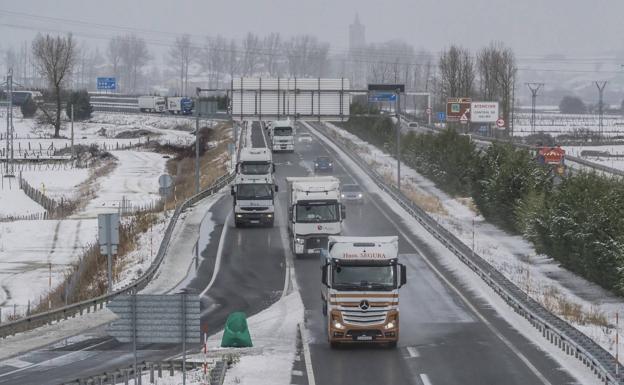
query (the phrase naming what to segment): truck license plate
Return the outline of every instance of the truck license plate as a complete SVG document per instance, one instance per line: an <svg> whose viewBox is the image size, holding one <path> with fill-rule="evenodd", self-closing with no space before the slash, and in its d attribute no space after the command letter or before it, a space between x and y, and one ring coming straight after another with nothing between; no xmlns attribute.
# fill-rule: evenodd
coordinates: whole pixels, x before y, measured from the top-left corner
<svg viewBox="0 0 624 385"><path fill-rule="evenodd" d="M357 340L360 341L370 341L374 338L371 336L365 335L361 335L357 337Z"/></svg>
<svg viewBox="0 0 624 385"><path fill-rule="evenodd" d="M258 224L261 222L258 220L250 220L250 223L254 224Z"/></svg>

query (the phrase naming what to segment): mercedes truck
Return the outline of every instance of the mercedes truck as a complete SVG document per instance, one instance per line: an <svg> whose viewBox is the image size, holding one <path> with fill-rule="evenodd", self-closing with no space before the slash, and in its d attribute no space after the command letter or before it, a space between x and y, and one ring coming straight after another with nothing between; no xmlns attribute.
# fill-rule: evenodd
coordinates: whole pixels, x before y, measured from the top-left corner
<svg viewBox="0 0 624 385"><path fill-rule="evenodd" d="M406 282L406 267L399 262L398 236L366 237L351 237L329 236L327 249L321 253L321 286L322 312L326 319L327 337L332 348L340 344L373 343L396 347L399 337L399 290Z"/></svg>

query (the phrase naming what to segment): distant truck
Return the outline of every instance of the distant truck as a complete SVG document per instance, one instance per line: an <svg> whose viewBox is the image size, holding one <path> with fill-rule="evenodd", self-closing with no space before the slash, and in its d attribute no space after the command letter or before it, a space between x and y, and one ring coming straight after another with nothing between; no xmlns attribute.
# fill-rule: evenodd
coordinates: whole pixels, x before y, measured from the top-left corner
<svg viewBox="0 0 624 385"><path fill-rule="evenodd" d="M342 223L346 216L346 210L341 201L340 181L331 175L323 177L290 177L286 178L288 190L288 227L291 238L291 248L296 257L306 254L319 253L327 247L328 237L332 235L340 235L342 228Z"/></svg>
<svg viewBox="0 0 624 385"><path fill-rule="evenodd" d="M275 167L272 161L272 156L269 150L265 148L256 148L246 147L241 149L238 164L237 162L236 172L240 174L251 175L263 175L275 173Z"/></svg>
<svg viewBox="0 0 624 385"><path fill-rule="evenodd" d="M233 202L234 218L236 228L249 223L269 226L274 226L275 204L275 194L278 190L273 174L275 170L270 151L265 148L254 148L246 147L241 149L239 160L236 167L236 176L230 192L234 198Z"/></svg>
<svg viewBox="0 0 624 385"><path fill-rule="evenodd" d="M326 318L328 340L332 348L344 343L368 343L385 344L395 348L399 338L399 288L406 283L406 267L398 262L398 236L372 237L352 237L330 236L327 249L321 253L321 282L322 312Z"/></svg>
<svg viewBox="0 0 624 385"><path fill-rule="evenodd" d="M138 104L140 112L156 112L161 113L166 111L166 100L164 97L156 96L140 96L138 99Z"/></svg>
<svg viewBox="0 0 624 385"><path fill-rule="evenodd" d="M168 113L174 114L178 114L187 115L192 114L194 106L194 102L191 98L185 97L166 97L166 109Z"/></svg>
<svg viewBox="0 0 624 385"><path fill-rule="evenodd" d="M282 121L275 121L271 122L268 129L271 148L273 152L279 151L283 151L294 152L294 130L293 123L289 120Z"/></svg>

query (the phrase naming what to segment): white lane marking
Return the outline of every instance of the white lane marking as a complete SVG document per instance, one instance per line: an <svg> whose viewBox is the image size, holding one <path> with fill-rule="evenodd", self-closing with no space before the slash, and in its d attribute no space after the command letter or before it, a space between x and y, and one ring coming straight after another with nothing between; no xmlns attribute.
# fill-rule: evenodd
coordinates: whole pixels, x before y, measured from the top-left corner
<svg viewBox="0 0 624 385"><path fill-rule="evenodd" d="M94 348L100 345L110 342L110 340L106 340L96 344L85 347L79 350L74 351L67 354L63 355L47 360L26 366L20 368L6 373L0 374L0 378L8 376L12 374L21 372L27 369L33 368L44 365L48 366L52 363L60 360L64 358L68 358L84 351L88 349Z"/></svg>
<svg viewBox="0 0 624 385"><path fill-rule="evenodd" d="M413 242L399 226L381 207L375 199L369 199L377 208L395 227L395 228L412 247L420 254L422 258L437 276L447 284L476 316L519 358L540 381L545 385L552 385L528 359L525 355L521 352L489 322L467 298L435 267L425 252ZM331 142L327 139L315 129L304 123L315 136L320 139L319 143L328 151L328 145L325 141ZM353 175L344 165L341 160L336 159L346 173L356 180ZM364 172L364 177L372 182L376 186L375 182ZM353 163L356 167L360 167L349 158L347 154L343 156ZM390 199L394 199L381 189L380 193L385 195ZM336 146L339 156L342 151ZM395 213L400 216L403 213ZM388 207L393 210L391 206Z"/></svg>
<svg viewBox="0 0 624 385"><path fill-rule="evenodd" d="M302 339L302 343L304 352L304 356L306 368L307 377L308 381L308 385L316 385L313 371L310 351L308 343L308 339L306 327L300 323L299 326Z"/></svg>
<svg viewBox="0 0 624 385"><path fill-rule="evenodd" d="M208 291L214 283L218 274L222 257L225 238L229 227L229 223L232 216L233 210L228 215L225 220L220 238L216 256L215 265L211 280L204 290L200 293L200 298L206 295Z"/></svg>
<svg viewBox="0 0 624 385"><path fill-rule="evenodd" d="M420 353L419 352L415 347L409 346L406 348L411 358L416 358L420 357Z"/></svg>
<svg viewBox="0 0 624 385"><path fill-rule="evenodd" d="M292 370L292 372L291 372L293 376L303 376L303 372L299 370Z"/></svg>
<svg viewBox="0 0 624 385"><path fill-rule="evenodd" d="M423 385L432 385L432 384L427 374L421 373L420 376L421 382L422 380Z"/></svg>
<svg viewBox="0 0 624 385"><path fill-rule="evenodd" d="M13 358L1 362L0 366L11 366L15 368L23 368L32 365L33 363L28 361L22 360L18 358Z"/></svg>

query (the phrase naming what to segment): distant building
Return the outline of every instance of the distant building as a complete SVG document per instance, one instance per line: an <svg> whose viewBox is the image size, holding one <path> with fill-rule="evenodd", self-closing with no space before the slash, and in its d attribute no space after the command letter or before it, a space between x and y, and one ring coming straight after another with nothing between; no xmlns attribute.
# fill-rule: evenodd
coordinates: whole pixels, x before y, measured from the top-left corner
<svg viewBox="0 0 624 385"><path fill-rule="evenodd" d="M349 52L356 50L362 49L366 46L365 33L365 25L361 24L359 18L359 16L356 12L354 23L349 26Z"/></svg>
<svg viewBox="0 0 624 385"><path fill-rule="evenodd" d="M365 51L366 47L365 30L365 26L360 23L359 16L357 12L354 21L349 27L349 41L348 68L350 68L350 75L352 86L357 86L361 87L365 85L366 81L365 67L363 63L366 56Z"/></svg>

